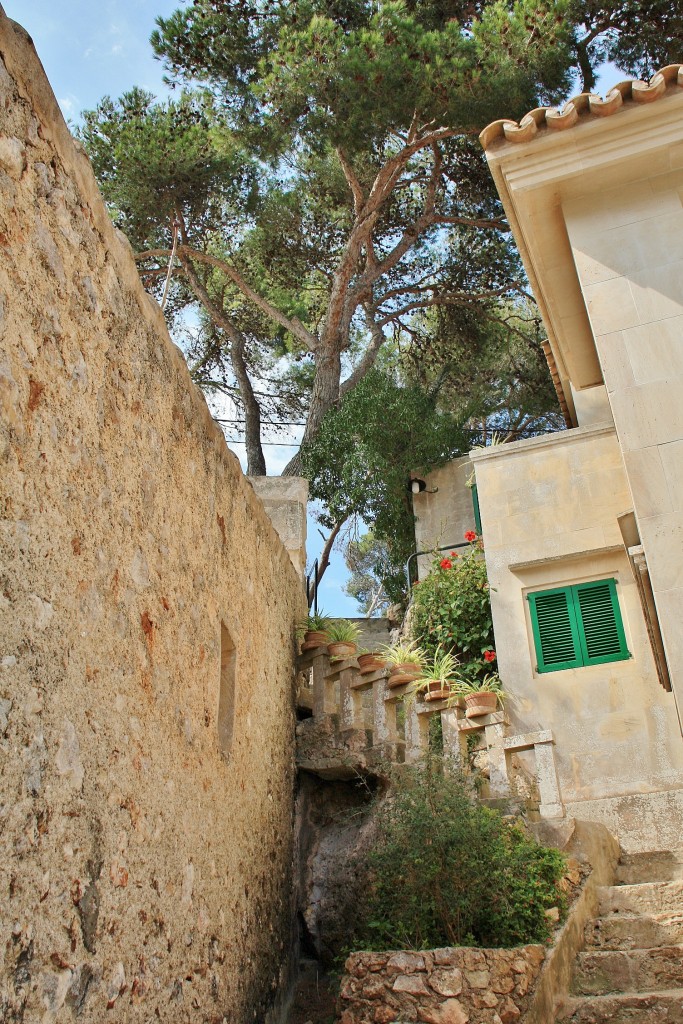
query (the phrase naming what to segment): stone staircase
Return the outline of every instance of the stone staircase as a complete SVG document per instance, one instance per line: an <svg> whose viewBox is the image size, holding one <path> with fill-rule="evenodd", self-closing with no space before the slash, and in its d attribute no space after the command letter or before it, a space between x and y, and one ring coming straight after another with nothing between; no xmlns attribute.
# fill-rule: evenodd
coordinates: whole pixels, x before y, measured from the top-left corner
<svg viewBox="0 0 683 1024"><path fill-rule="evenodd" d="M683 850L679 851L623 855L617 870L616 884L599 890L599 916L586 927L586 950L578 954L573 973L572 995L556 1019L564 1024L637 1024L683 1024Z"/></svg>

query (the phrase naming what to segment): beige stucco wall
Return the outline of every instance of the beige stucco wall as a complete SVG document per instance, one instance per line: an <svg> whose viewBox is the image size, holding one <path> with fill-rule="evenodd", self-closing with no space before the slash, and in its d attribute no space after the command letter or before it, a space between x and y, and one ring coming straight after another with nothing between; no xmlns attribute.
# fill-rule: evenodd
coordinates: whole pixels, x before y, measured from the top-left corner
<svg viewBox="0 0 683 1024"><path fill-rule="evenodd" d="M424 477L427 489L412 497L415 517L416 550L427 551L443 546L462 543L465 531L475 529L472 493L467 483L474 471L468 454L434 470ZM429 570L432 559L431 554L418 558L419 578L423 578Z"/></svg>
<svg viewBox="0 0 683 1024"><path fill-rule="evenodd" d="M683 709L683 460L683 188L683 142L673 140L664 157L650 162L645 180L630 181L628 186L565 202L563 206L571 246L623 452L641 538L649 568L667 656L679 707Z"/></svg>
<svg viewBox="0 0 683 1024"><path fill-rule="evenodd" d="M657 829L671 826L664 815L635 814L624 798L679 789L683 796L683 748L673 695L664 691L657 678L637 591L616 518L630 508L631 498L615 429L609 424L579 428L471 454L476 470L500 675L512 697L508 710L513 734L551 728L562 798L571 814L607 822L627 845L657 849ZM631 660L558 672L537 674L527 595L528 591L615 577ZM679 827L683 820L683 800L675 814Z"/></svg>
<svg viewBox="0 0 683 1024"><path fill-rule="evenodd" d="M0 1018L4 1021L101 1021L110 1015L120 1021L266 1021L284 980L290 944L293 762L293 623L304 610L301 582L267 516L191 382L183 358L170 342L159 308L141 289L130 251L111 226L85 157L75 149L29 40L0 14L0 278L0 640ZM222 622L237 649L231 749L220 752L218 725Z"/></svg>

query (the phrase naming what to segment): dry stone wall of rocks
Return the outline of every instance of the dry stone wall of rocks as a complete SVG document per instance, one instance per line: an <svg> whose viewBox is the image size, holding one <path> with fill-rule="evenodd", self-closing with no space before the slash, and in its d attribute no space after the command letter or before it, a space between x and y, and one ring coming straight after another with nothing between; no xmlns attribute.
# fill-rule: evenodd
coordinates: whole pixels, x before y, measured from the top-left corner
<svg viewBox="0 0 683 1024"><path fill-rule="evenodd" d="M354 953L347 959L341 984L339 1024L393 1024L397 1022L421 1022L425 1024L514 1024L523 1018L545 956L544 946L529 945L513 949L475 949L452 947L421 952Z"/></svg>
<svg viewBox="0 0 683 1024"><path fill-rule="evenodd" d="M127 241L112 228L86 157L71 138L30 40L0 10L0 778L0 1019L6 1022L103 1021L144 1022L268 1022L286 979L290 951L293 790L294 621L305 612L301 582L258 500L189 377L183 357L170 341L161 312L141 287Z"/></svg>

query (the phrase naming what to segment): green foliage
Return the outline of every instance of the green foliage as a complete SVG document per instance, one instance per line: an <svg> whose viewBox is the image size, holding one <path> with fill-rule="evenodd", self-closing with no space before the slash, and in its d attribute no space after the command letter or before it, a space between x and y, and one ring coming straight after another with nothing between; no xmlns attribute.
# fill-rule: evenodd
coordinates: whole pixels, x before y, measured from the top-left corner
<svg viewBox="0 0 683 1024"><path fill-rule="evenodd" d="M302 639L307 632L317 631L318 632L326 632L330 626L331 620L321 609L316 613L311 613L297 623L296 630L296 635L298 639Z"/></svg>
<svg viewBox="0 0 683 1024"><path fill-rule="evenodd" d="M407 3L391 0L329 4L326 0L305 0L296 4L259 2L249 8L242 4L217 5L211 0L198 0L190 7L158 22L159 30L151 37L154 48L175 74L210 82L230 100L233 114L243 124L259 123L263 152L286 147L297 136L317 148L326 141L353 151L384 146L389 136L407 129L413 117L420 125L435 121L471 130L500 115L503 99L509 116L518 116L534 105L540 90L551 100L568 90L572 38L565 0L482 3L474 20L465 5L453 5L453 13L434 3Z"/></svg>
<svg viewBox="0 0 683 1024"><path fill-rule="evenodd" d="M420 766L403 766L395 774L390 795L379 808L377 838L369 857L371 884L353 945L355 949L429 948L447 945L477 945L487 947L506 947L547 940L550 925L544 911L552 906L565 907L558 883L564 871L564 857L556 850L543 847L527 836L520 826L507 823L500 814L476 802L466 781L447 763L433 756Z"/></svg>
<svg viewBox="0 0 683 1024"><path fill-rule="evenodd" d="M330 643L355 643L360 634L360 630L357 624L345 619L331 619L326 628L326 632Z"/></svg>
<svg viewBox="0 0 683 1024"><path fill-rule="evenodd" d="M393 666L407 664L414 664L421 667L424 665L426 658L424 650L420 647L416 641L404 641L389 645L384 645L380 650L381 657L388 665Z"/></svg>
<svg viewBox="0 0 683 1024"><path fill-rule="evenodd" d="M178 101L156 103L153 95L135 87L115 102L106 96L94 110L83 112L83 126L76 131L87 150L104 196L115 220L136 248L168 240L169 225L176 213L181 213L197 234L213 230L225 224L229 202L238 203L244 209L250 207L253 197L254 176L252 163L233 135L220 123L211 95L183 93Z"/></svg>
<svg viewBox="0 0 683 1024"><path fill-rule="evenodd" d="M679 0L621 0L606 3L599 0L575 0L571 10L572 19L577 26L574 33L577 58L582 77L582 88L588 91L594 89L597 68L608 61L628 75L647 80L658 70L672 63L680 62L683 51L683 6Z"/></svg>
<svg viewBox="0 0 683 1024"><path fill-rule="evenodd" d="M433 396L416 386L401 386L387 373L375 368L344 397L338 407L327 414L315 440L301 452L304 472L311 482L310 497L323 501L325 508L319 519L327 529L351 515L357 515L373 525L374 537L386 544L390 565L383 581L390 600L402 600L405 586L404 564L414 547L414 520L407 484L410 470L418 465L424 472L466 451L466 439L461 427L451 415L438 410Z"/></svg>
<svg viewBox="0 0 683 1024"><path fill-rule="evenodd" d="M430 573L414 586L411 625L411 632L421 646L432 656L441 648L451 652L460 662L458 675L465 680L476 681L486 674L495 658L489 587L485 563L479 541L474 539L463 555L456 551L435 555Z"/></svg>

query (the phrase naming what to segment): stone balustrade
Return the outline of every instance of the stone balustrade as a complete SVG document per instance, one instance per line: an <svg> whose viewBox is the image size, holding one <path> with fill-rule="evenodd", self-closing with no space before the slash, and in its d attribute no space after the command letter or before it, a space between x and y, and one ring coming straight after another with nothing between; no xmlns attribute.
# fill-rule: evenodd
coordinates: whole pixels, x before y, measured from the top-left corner
<svg viewBox="0 0 683 1024"><path fill-rule="evenodd" d="M564 813L555 769L552 733L548 730L508 736L509 723L503 711L467 720L463 711L443 700L404 700L409 686L389 687L387 668L361 674L356 658L332 661L324 646L303 652L298 663L300 684L296 700L300 709L312 713L297 726L297 760L300 767L331 778L350 776L356 770L386 762L415 762L427 751L429 743L429 717L440 714L445 753L462 764L467 757L467 736L483 730L489 759L489 794L493 799L513 796L508 760L513 753L533 748L541 816L551 818L563 817Z"/></svg>

